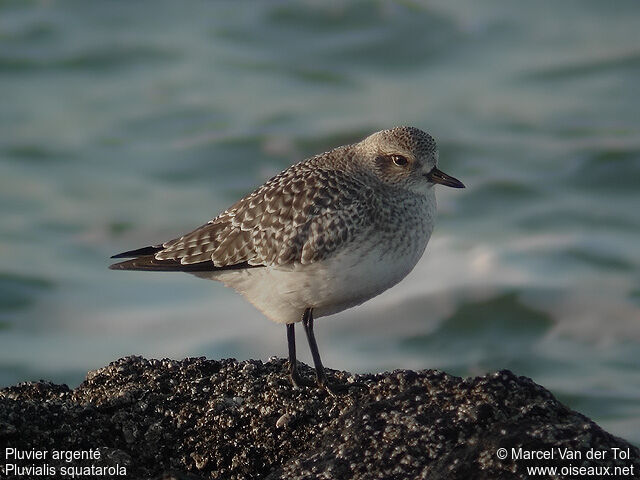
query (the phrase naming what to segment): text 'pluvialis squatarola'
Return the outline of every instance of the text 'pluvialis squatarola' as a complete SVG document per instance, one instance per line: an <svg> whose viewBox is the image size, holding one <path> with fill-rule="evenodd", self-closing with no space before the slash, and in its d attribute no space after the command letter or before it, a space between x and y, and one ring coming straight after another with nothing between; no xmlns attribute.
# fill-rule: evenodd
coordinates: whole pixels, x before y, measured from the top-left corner
<svg viewBox="0 0 640 480"><path fill-rule="evenodd" d="M317 374L317 383L333 393L340 388L328 383L313 332L314 318L332 314L360 304L393 286L409 273L423 254L432 232L436 215L435 183L461 189L463 183L437 169L438 153L435 140L428 134L414 127L398 127L374 133L358 143L341 147L305 160L286 169L204 225L180 237L160 244L118 254L112 258L133 258L110 266L117 270L172 271L188 272L200 277L220 281L236 290L273 321L286 324L288 341L291 381L297 386L308 383L297 372L294 324L301 321L307 336Z"/></svg>

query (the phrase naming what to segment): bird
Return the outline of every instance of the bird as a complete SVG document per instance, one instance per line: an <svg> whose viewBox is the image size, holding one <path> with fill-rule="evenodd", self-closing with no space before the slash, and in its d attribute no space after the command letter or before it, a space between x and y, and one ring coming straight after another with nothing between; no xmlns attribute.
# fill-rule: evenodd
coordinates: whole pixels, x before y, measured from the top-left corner
<svg viewBox="0 0 640 480"><path fill-rule="evenodd" d="M438 169L439 154L434 138L420 129L407 125L375 132L359 142L338 147L290 166L195 230L162 243L120 253L110 258L130 258L108 267L114 270L125 270L186 272L201 278L219 281L240 293L269 319L286 326L288 350L288 372L291 383L298 388L314 384L300 375L296 358L295 323L302 323L313 359L316 374L315 385L334 395L351 387L330 382L322 363L314 333L314 320L361 304L397 284L413 269L425 250L432 233L436 216L435 185L464 189L462 182Z"/></svg>

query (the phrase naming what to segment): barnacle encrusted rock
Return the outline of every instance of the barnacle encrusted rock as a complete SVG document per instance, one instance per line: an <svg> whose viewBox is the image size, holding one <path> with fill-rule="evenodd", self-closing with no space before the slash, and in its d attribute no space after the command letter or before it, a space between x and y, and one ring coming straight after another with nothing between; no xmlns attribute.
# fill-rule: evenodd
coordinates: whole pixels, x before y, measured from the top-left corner
<svg viewBox="0 0 640 480"><path fill-rule="evenodd" d="M527 478L527 466L613 467L633 467L636 474L640 471L640 451L623 440L609 434L587 418L558 402L551 393L527 378L503 371L482 377L461 379L438 371L397 371L373 375L355 375L344 372L333 372L340 382L363 381L369 390L356 389L338 398L318 389L294 389L289 383L285 359L239 362L232 359L218 361L190 358L180 361L126 357L88 374L86 381L73 390L46 382L26 383L0 390L0 446L26 450L63 450L100 449L100 465L121 465L127 469L127 478L199 479L212 478L239 479L349 479L392 478L465 479ZM591 448L610 451L614 447L629 451L630 459L614 461L610 455L603 460L535 460L511 459L512 449L535 450L566 449L584 454ZM496 452L505 447L510 454L501 461ZM300 372L310 376L313 371L304 365Z"/></svg>

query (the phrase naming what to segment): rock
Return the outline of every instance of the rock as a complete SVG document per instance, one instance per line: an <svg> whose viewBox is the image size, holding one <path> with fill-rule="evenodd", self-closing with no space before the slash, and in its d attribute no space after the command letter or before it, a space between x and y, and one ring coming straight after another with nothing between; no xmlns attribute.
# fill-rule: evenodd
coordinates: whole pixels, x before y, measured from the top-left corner
<svg viewBox="0 0 640 480"><path fill-rule="evenodd" d="M562 474L560 468L609 468L612 476L615 467L631 469L619 478L633 478L640 473L640 452L636 447L604 431L592 421L558 402L551 393L531 380L506 370L482 377L462 379L437 371L398 371L373 375L354 375L344 372L331 372L340 382L363 381L369 390L354 389L348 394L335 398L316 388L294 389L288 381L286 360L274 359L267 362L191 358L180 361L126 357L87 375L87 379L74 390L47 382L25 383L0 390L0 447L21 450L100 450L100 461L47 462L52 466L119 466L126 469L126 478L187 479L221 478L230 479L336 479L411 478L440 479L553 478L550 472L534 475L526 469L532 466L556 466L556 477L596 477L576 470ZM527 460L530 451L552 453L555 458ZM37 465L42 461L5 459L0 464ZM606 452L604 459L587 459L588 450ZM562 460L563 452L579 452L583 459ZM613 459L613 447L628 453L628 458ZM313 376L310 368L300 364L302 374ZM497 458L500 448L506 449L506 459Z"/></svg>

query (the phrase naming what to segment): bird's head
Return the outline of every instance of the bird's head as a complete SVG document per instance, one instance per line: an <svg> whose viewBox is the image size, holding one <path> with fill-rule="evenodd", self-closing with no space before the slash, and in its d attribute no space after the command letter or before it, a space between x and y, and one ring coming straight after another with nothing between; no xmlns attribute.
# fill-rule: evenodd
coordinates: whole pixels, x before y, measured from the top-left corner
<svg viewBox="0 0 640 480"><path fill-rule="evenodd" d="M367 164L367 169L373 172L383 183L393 186L410 190L419 193L428 193L436 183L455 188L464 188L464 184L455 178L444 173L437 168L438 152L435 140L428 133L413 127L402 126L377 132L362 140L357 146L361 151L361 157Z"/></svg>

